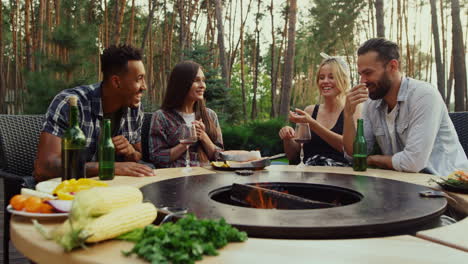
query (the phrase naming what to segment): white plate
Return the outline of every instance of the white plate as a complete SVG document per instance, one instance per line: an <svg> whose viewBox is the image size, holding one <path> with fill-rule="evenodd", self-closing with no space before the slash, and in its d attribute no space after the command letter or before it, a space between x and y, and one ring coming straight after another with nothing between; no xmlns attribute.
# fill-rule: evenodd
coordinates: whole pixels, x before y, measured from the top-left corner
<svg viewBox="0 0 468 264"><path fill-rule="evenodd" d="M14 215L18 215L27 217L36 218L60 218L67 217L69 213L51 213L47 214L43 213L32 213L24 211L18 211L13 209L11 205L8 205L7 207L7 211Z"/></svg>

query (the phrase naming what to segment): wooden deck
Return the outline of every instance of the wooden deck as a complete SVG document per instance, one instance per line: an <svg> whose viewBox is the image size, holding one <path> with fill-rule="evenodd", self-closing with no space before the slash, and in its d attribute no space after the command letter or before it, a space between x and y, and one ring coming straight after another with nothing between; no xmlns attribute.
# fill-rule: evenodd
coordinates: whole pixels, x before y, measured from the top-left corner
<svg viewBox="0 0 468 264"><path fill-rule="evenodd" d="M4 235L3 224L4 210L5 206L5 202L3 198L4 196L4 190L3 179L0 179L0 204L2 209L1 212L0 218L1 230L2 230L0 234L0 252L1 250L0 259L0 263L3 263L3 257L5 252L3 252L3 239ZM22 254L17 251L11 242L10 243L10 263L13 264L28 264L30 263Z"/></svg>

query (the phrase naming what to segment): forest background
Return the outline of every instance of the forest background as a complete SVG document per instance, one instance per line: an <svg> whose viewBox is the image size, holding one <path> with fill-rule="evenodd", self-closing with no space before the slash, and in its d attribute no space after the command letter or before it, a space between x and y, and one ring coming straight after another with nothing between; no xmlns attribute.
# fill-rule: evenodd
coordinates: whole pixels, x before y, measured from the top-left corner
<svg viewBox="0 0 468 264"><path fill-rule="evenodd" d="M321 102L315 82L316 71L321 59L320 52L342 56L351 66L350 76L353 84L358 82L356 67L356 50L362 42L371 37L385 37L398 43L401 48L403 73L408 76L434 83L451 111L468 111L467 71L466 66L466 46L468 35L468 0L283 0L31 0L0 0L0 114L43 114L58 91L78 85L96 83L101 79L99 55L106 46L118 43L132 44L144 51L148 90L143 102L146 112L158 110L164 95L169 73L175 64L186 59L195 60L203 66L207 80L206 104L218 113L222 126L226 149L262 149L265 155L283 151L277 133L284 122L291 105L298 108Z"/></svg>

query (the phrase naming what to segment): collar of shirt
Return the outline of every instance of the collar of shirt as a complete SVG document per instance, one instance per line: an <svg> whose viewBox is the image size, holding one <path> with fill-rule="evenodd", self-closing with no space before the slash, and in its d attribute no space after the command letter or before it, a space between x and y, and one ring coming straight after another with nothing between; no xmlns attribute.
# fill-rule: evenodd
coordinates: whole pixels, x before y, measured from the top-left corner
<svg viewBox="0 0 468 264"><path fill-rule="evenodd" d="M402 77L401 80L400 86L397 98L397 102L401 102L406 101L408 96L408 92L409 78L407 77ZM386 102L382 99L378 99L376 104L375 105L376 109L382 109L387 105Z"/></svg>
<svg viewBox="0 0 468 264"><path fill-rule="evenodd" d="M91 110L92 114L96 116L98 120L102 121L104 117L103 109L102 96L102 88L103 82L102 82L91 85L94 88L92 92L91 91L92 96L91 101ZM122 117L127 116L129 111L129 107L126 107L122 108ZM120 128L123 124L125 120L121 119Z"/></svg>

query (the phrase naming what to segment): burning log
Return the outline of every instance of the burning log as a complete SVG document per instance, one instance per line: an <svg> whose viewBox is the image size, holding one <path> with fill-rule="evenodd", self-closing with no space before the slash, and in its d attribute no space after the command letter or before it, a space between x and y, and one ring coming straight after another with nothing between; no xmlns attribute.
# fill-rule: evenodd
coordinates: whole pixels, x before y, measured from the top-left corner
<svg viewBox="0 0 468 264"><path fill-rule="evenodd" d="M308 209L327 208L334 207L334 204L318 201L316 201L293 195L277 191L256 186L233 183L231 189L231 199L238 202L255 208L272 209Z"/></svg>

